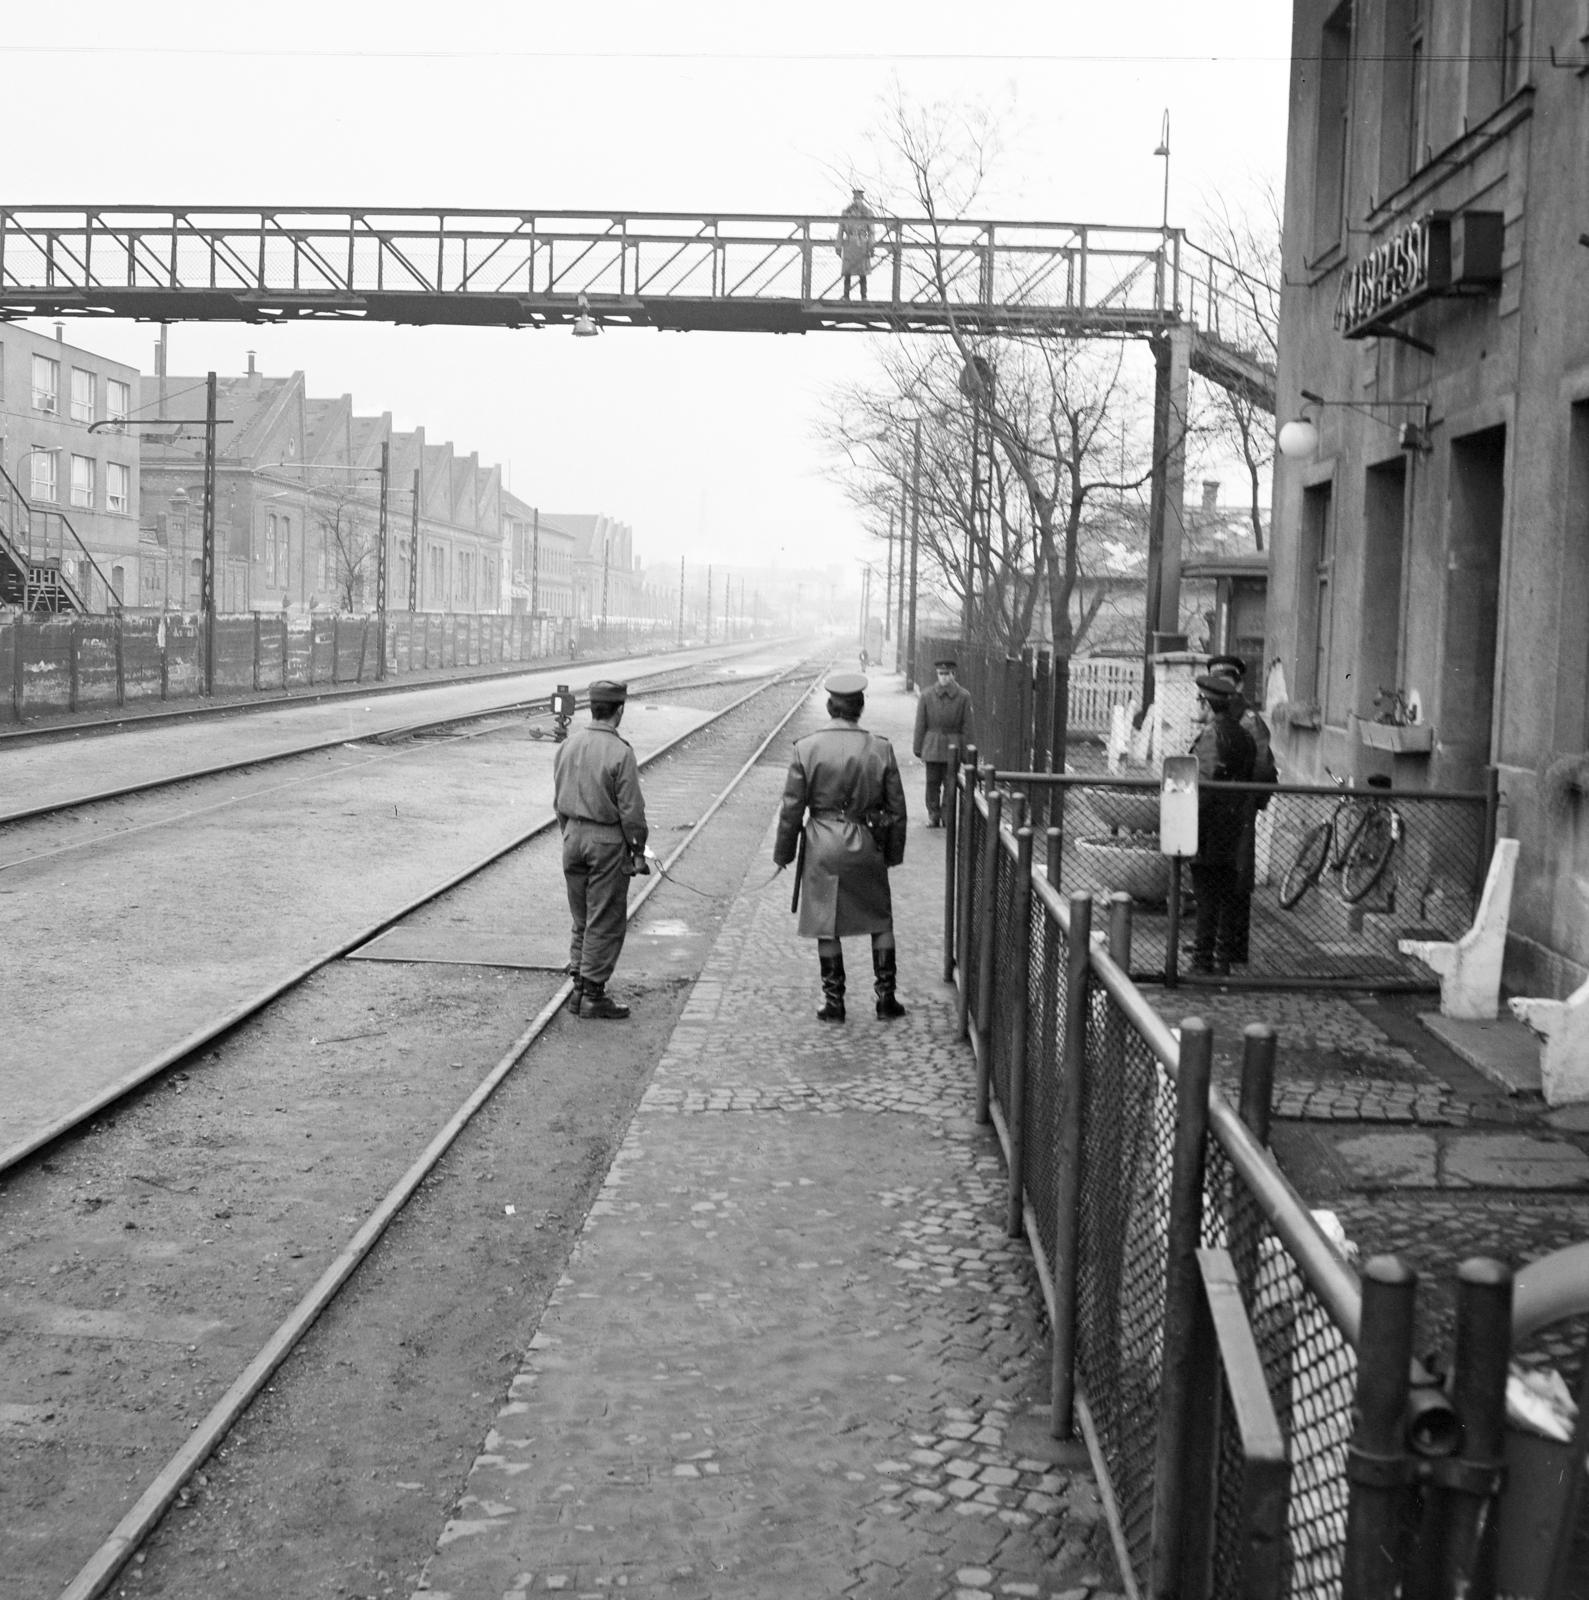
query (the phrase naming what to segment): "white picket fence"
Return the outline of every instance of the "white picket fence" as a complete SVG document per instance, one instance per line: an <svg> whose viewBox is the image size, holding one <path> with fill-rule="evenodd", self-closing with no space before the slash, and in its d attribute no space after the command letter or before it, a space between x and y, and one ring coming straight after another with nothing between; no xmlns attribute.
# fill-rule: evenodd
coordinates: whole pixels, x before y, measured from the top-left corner
<svg viewBox="0 0 1589 1600"><path fill-rule="evenodd" d="M1109 733L1113 709L1140 700L1142 680L1141 662L1117 658L1074 658L1070 664L1069 701L1069 729L1081 732Z"/></svg>

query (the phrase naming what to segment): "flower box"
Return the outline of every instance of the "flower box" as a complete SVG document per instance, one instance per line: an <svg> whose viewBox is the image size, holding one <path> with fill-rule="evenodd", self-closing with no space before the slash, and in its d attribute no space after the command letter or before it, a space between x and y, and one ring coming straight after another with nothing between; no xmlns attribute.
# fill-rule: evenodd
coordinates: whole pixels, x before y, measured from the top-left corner
<svg viewBox="0 0 1589 1600"><path fill-rule="evenodd" d="M1425 723L1392 724L1360 720L1357 728L1362 742L1370 747L1398 754L1429 754L1432 750L1434 735L1433 725Z"/></svg>
<svg viewBox="0 0 1589 1600"><path fill-rule="evenodd" d="M1164 904L1167 899L1171 878L1170 860L1154 846L1145 846L1128 837L1077 838L1074 847L1079 868L1087 884L1105 892L1123 891L1136 901L1150 905Z"/></svg>

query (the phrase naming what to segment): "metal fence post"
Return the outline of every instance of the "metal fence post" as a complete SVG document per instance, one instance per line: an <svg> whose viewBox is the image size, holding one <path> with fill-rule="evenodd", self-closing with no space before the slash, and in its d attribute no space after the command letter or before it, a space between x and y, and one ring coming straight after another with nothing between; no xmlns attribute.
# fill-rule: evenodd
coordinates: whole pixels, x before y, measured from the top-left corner
<svg viewBox="0 0 1589 1600"><path fill-rule="evenodd" d="M1062 828L1050 826L1045 833L1045 876L1048 883L1056 889L1061 888L1063 835Z"/></svg>
<svg viewBox="0 0 1589 1600"><path fill-rule="evenodd" d="M1270 1024L1254 1023L1244 1028L1244 1048L1241 1079L1239 1114L1261 1144L1267 1145L1269 1140L1277 1041L1276 1030Z"/></svg>
<svg viewBox="0 0 1589 1600"><path fill-rule="evenodd" d="M1340 1600L1392 1600L1400 1589L1412 1528L1414 1464L1407 1451L1405 1435L1417 1276L1393 1256L1377 1256L1364 1263L1358 1368L1353 1409L1354 1426L1346 1457L1349 1492Z"/></svg>
<svg viewBox="0 0 1589 1600"><path fill-rule="evenodd" d="M1464 1596L1464 1600L1491 1600L1495 1592L1499 1496L1504 1480L1505 1394L1509 1364L1513 1275L1511 1269L1499 1261L1475 1257L1458 1267L1456 1330L1450 1394L1463 1430L1457 1455L1431 1463L1430 1474L1440 1506L1443 1536L1436 1565L1439 1594Z"/></svg>
<svg viewBox="0 0 1589 1600"><path fill-rule="evenodd" d="M1012 1238L1019 1237L1023 1230L1024 1161L1026 1140L1026 1062L1030 1023L1030 975L1033 836L1030 828L1020 828L1017 834L1017 867L1011 907L1012 929L1010 980L1015 987L1009 1001L1014 1006L1009 1084L1009 1103L1005 1108L1009 1146L1006 1232Z"/></svg>
<svg viewBox="0 0 1589 1600"><path fill-rule="evenodd" d="M1200 1017L1187 1017L1182 1023L1176 1082L1176 1122L1169 1198L1163 1360L1155 1459L1149 1594L1156 1600L1174 1600L1179 1595L1184 1534L1185 1477L1189 1415L1193 1404L1191 1360L1193 1330L1201 1284L1195 1254L1200 1242L1209 1093L1213 1048L1212 1030Z"/></svg>
<svg viewBox="0 0 1589 1600"><path fill-rule="evenodd" d="M980 1124L987 1124L991 1067L991 1022L997 922L997 884L999 839L1003 796L991 788L987 798L988 814L980 866L983 888L978 931L976 999L972 1021L977 1063L975 1120Z"/></svg>
<svg viewBox="0 0 1589 1600"><path fill-rule="evenodd" d="M959 849L956 916L957 920L957 952L956 961L958 984L956 1019L956 1038L964 1041L968 1034L972 984L975 977L971 967L974 862L972 858L975 833L974 825L978 769L975 746L968 748L968 765L964 790L960 798L962 807L958 831L961 842Z"/></svg>
<svg viewBox="0 0 1589 1600"><path fill-rule="evenodd" d="M1060 1074L1055 1155L1055 1259L1053 1265L1054 1320L1051 1355L1051 1434L1065 1441L1072 1437L1075 1381L1076 1311L1078 1285L1080 1166L1083 1139L1082 1118L1091 944L1092 896L1086 891L1071 894L1066 939L1066 987L1063 1037L1058 1052Z"/></svg>
<svg viewBox="0 0 1589 1600"><path fill-rule="evenodd" d="M957 853L960 831L959 824L960 802L959 784L960 762L958 745L951 744L945 777L948 800L942 806L946 837L945 848L943 954L943 981L948 984L954 980L957 951L955 911L956 907Z"/></svg>
<svg viewBox="0 0 1589 1600"><path fill-rule="evenodd" d="M1124 971L1129 972L1133 929L1133 900L1129 893L1122 891L1113 891L1109 897L1108 949L1111 959Z"/></svg>

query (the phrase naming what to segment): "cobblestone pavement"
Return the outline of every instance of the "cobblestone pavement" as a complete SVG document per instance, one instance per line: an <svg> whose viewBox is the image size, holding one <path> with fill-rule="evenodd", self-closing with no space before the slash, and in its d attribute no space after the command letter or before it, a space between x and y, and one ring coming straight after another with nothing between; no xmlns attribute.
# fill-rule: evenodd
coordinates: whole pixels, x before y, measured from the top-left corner
<svg viewBox="0 0 1589 1600"><path fill-rule="evenodd" d="M428 1600L517 1600L543 1594L697 1597L1035 1597L1083 1600L1120 1589L1092 1475L1048 1436L1046 1330L1029 1250L1003 1233L1004 1169L993 1134L973 1121L973 1079L939 968L942 834L915 826L894 889L905 1019L886 1025L873 1019L867 940L848 941L850 1020L840 1029L815 1022L820 995L813 944L795 939L786 876L758 890L754 873L721 933L584 1228L566 1275L500 1408L423 1581ZM893 695L869 710L867 722L903 744L912 702ZM905 777L919 810L919 768Z"/></svg>

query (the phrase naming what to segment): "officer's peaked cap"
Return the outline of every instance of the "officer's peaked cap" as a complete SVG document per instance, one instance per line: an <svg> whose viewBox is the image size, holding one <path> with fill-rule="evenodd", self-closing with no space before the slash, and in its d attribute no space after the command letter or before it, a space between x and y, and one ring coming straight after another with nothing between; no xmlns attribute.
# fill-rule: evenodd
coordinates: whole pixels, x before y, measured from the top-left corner
<svg viewBox="0 0 1589 1600"><path fill-rule="evenodd" d="M591 683L588 693L590 704L617 705L627 702L628 688L626 683L604 680Z"/></svg>
<svg viewBox="0 0 1589 1600"><path fill-rule="evenodd" d="M1234 677L1222 671L1196 677L1196 687L1211 697L1228 698L1236 696L1240 691L1240 686Z"/></svg>
<svg viewBox="0 0 1589 1600"><path fill-rule="evenodd" d="M826 693L838 697L851 697L864 694L869 681L865 675L858 673L842 673L830 677L825 684Z"/></svg>
<svg viewBox="0 0 1589 1600"><path fill-rule="evenodd" d="M952 658L942 658L937 660L934 664L936 669L947 669L952 671L957 670L957 661Z"/></svg>
<svg viewBox="0 0 1589 1600"><path fill-rule="evenodd" d="M1210 658L1208 665L1209 673L1227 673L1240 681L1245 679L1247 668L1243 658L1233 655L1217 655Z"/></svg>

